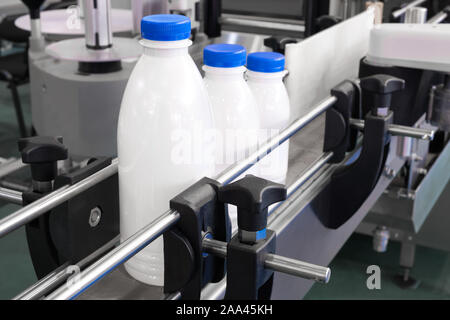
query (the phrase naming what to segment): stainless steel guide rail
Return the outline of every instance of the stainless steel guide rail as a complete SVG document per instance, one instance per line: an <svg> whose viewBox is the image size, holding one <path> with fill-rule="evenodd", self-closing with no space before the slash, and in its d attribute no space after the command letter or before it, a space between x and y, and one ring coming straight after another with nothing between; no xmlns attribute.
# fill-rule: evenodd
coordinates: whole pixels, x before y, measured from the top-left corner
<svg viewBox="0 0 450 320"><path fill-rule="evenodd" d="M64 186L6 217L0 221L0 238L22 226L71 198L83 192L98 183L117 173L118 167L118 160L114 159L110 165L81 181L71 186ZM296 120L278 135L268 141L255 152L246 159L244 159L228 169L217 177L218 182L225 184L233 180L262 158L267 154L300 130L336 102L337 98L330 96L321 102L309 112Z"/></svg>
<svg viewBox="0 0 450 320"><path fill-rule="evenodd" d="M394 18L398 18L404 14L411 8L418 6L423 3L427 1L428 0L417 0L415 1L414 1L404 7L393 12L392 15Z"/></svg>
<svg viewBox="0 0 450 320"><path fill-rule="evenodd" d="M161 216L129 238L124 241L117 247L89 267L80 274L77 282L69 286L64 285L49 295L46 299L73 299L96 282L137 253L171 227L179 220L180 216L178 212L169 210ZM325 111L337 101L336 97L331 96L318 103L310 112L296 120L278 135L272 138L246 159L240 161L220 174L214 179L223 184L227 184L239 176L254 164L277 147L284 142Z"/></svg>
<svg viewBox="0 0 450 320"><path fill-rule="evenodd" d="M59 286L63 282L67 280L72 274L74 267L81 269L87 265L91 263L100 256L114 247L120 240L120 236L118 236L113 239L74 265L70 265L66 263L62 265L58 268L37 282L15 297L14 296L13 300L35 300L40 298L49 292L50 292Z"/></svg>
<svg viewBox="0 0 450 320"><path fill-rule="evenodd" d="M264 144L255 152L245 159L228 168L214 179L223 184L227 184L232 181L273 150L279 145L286 141L317 117L324 112L336 102L337 98L333 96L330 96L319 103L310 111L296 120L285 129L281 133Z"/></svg>
<svg viewBox="0 0 450 320"><path fill-rule="evenodd" d="M4 200L8 202L20 205L22 205L22 194L21 192L10 189L0 187L0 200Z"/></svg>

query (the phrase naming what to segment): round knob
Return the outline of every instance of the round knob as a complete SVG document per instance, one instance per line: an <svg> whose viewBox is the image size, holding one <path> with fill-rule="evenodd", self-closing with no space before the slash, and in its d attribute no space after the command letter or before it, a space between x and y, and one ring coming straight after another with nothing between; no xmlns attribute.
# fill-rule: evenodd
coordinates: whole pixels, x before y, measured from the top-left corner
<svg viewBox="0 0 450 320"><path fill-rule="evenodd" d="M237 206L238 224L239 229L252 232L257 232L265 229L267 225L268 208L270 205L286 199L287 192L285 186L248 174L245 178L220 188L218 195L219 201Z"/></svg>
<svg viewBox="0 0 450 320"><path fill-rule="evenodd" d="M26 5L29 10L31 19L39 19L40 17L40 9L45 0L22 0L22 2Z"/></svg>
<svg viewBox="0 0 450 320"><path fill-rule="evenodd" d="M32 178L36 181L53 181L57 174L57 161L67 159L68 155L68 150L62 143L62 137L43 137L38 136L34 137L19 139L18 143L22 158L23 163L31 164Z"/></svg>
<svg viewBox="0 0 450 320"><path fill-rule="evenodd" d="M362 89L373 94L374 95L373 108L379 109L380 108L390 108L392 95L395 92L403 90L405 87L405 81L401 79L388 75L382 74L374 75L360 79L360 85Z"/></svg>

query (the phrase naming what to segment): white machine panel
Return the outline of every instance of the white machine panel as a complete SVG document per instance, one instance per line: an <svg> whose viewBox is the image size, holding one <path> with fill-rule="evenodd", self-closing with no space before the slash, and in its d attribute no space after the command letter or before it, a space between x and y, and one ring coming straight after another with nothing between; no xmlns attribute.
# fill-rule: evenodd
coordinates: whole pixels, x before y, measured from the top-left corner
<svg viewBox="0 0 450 320"><path fill-rule="evenodd" d="M292 120L308 112L309 108L328 96L332 88L345 79L357 79L360 59L366 55L368 51L370 32L373 26L374 18L374 9L369 7L365 12L323 31L297 44L287 44L286 49L286 67L289 72L286 83L291 103L291 115Z"/></svg>
<svg viewBox="0 0 450 320"><path fill-rule="evenodd" d="M382 24L376 26L371 32L370 45L367 59L371 62L393 65L397 66L431 70L446 72L450 72L450 24Z"/></svg>

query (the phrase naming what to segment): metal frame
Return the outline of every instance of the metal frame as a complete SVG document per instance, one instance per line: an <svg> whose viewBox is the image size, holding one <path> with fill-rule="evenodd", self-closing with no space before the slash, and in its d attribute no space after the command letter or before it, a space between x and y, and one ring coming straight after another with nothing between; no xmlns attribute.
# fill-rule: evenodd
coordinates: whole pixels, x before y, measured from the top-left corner
<svg viewBox="0 0 450 320"><path fill-rule="evenodd" d="M181 218L178 212L169 210L126 240L114 249L91 265L78 275L76 282L70 286L62 286L47 297L47 299L73 299L117 267L125 262L175 224ZM63 187L21 209L0 221L0 237L1 237L27 223L51 209L116 173L118 169L118 160L114 159L111 165L76 184ZM270 139L246 159L238 162L217 176L215 180L224 185L228 184L243 173L282 143L286 141L333 105L338 99L333 96L329 96L318 104L309 112L296 120L278 135ZM290 196L327 163L333 154L331 152L325 154L308 168L299 179L294 182L288 189L288 195ZM46 288L46 281L51 282L60 274L56 273L40 285ZM308 272L306 269L300 272ZM422 138L425 133L421 132ZM417 134L415 131L410 134Z"/></svg>

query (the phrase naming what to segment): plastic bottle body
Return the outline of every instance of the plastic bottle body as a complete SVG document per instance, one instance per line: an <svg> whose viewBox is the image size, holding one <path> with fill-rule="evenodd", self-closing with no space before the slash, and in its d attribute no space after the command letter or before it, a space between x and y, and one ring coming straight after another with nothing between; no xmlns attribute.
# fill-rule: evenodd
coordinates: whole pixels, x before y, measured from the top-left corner
<svg viewBox="0 0 450 320"><path fill-rule="evenodd" d="M205 132L213 130L213 119L207 93L200 74L188 52L189 40L173 41L167 43L156 41L142 40L145 49L130 77L123 98L119 117L118 132L119 179L120 199L120 229L122 242L169 209L169 200L204 176L212 176L214 169L213 160L208 160L205 156L213 141L208 141ZM137 280L153 285L162 286L164 278L163 239L160 237L127 262L124 268Z"/></svg>
<svg viewBox="0 0 450 320"><path fill-rule="evenodd" d="M282 80L286 71L272 73L254 72L249 70L247 73L247 82L256 100L260 117L261 127L266 133L268 138L275 136L289 125L290 109L289 97L285 86ZM258 164L259 173L260 177L279 183L285 184L288 167L289 149L289 141L286 141L263 159Z"/></svg>
<svg viewBox="0 0 450 320"><path fill-rule="evenodd" d="M216 128L216 144L215 173L218 174L238 161L243 159L248 155L249 151L255 151L258 145L258 137L260 126L260 121L256 102L244 77L245 67L223 68L204 66L205 76L204 81L211 102ZM229 206L229 213L233 226L236 225L237 215L235 206ZM257 174L257 168L253 167L244 174Z"/></svg>

